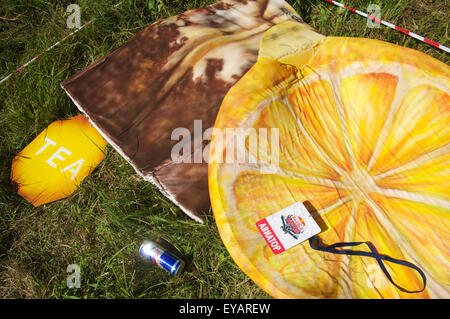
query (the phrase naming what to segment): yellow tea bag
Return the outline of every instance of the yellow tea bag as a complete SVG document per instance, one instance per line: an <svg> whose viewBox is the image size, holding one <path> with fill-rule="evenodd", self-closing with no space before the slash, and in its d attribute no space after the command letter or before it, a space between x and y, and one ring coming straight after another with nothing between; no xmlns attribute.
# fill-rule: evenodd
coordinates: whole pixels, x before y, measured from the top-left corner
<svg viewBox="0 0 450 319"><path fill-rule="evenodd" d="M11 177L12 185L20 195L35 206L41 205L64 198L72 194L85 177L90 174L105 157L107 143L94 127L90 124L88 119L82 115L78 115L69 119L53 122L15 157L12 164Z"/></svg>

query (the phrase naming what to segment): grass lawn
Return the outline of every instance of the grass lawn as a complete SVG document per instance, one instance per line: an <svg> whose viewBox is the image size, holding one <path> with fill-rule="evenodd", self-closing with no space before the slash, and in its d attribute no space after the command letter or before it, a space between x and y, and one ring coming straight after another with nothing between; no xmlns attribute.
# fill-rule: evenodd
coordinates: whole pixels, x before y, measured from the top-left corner
<svg viewBox="0 0 450 319"><path fill-rule="evenodd" d="M81 6L81 24L93 19L91 24L0 85L0 297L7 298L271 298L255 285L235 264L221 241L212 214L204 225L196 223L181 212L154 187L141 179L121 156L110 147L106 158L70 198L35 208L15 193L8 183L12 158L52 122L79 114L76 108L61 88L60 83L127 41L137 32L157 20L215 2L210 0L126 0L80 1L2 0L0 4L0 79L72 31L66 27L66 7L73 2ZM366 37L383 40L420 50L448 64L450 60L449 54L388 28L367 28L364 18L321 0L288 0L306 22L325 35ZM381 6L381 18L449 47L448 35L450 2L446 0L370 0L341 1L364 12L370 2ZM136 252L143 239L161 237L172 243L184 254L192 257L192 264L182 275L173 277L162 270L141 260ZM81 288L69 290L66 285L68 264L78 264L81 268Z"/></svg>

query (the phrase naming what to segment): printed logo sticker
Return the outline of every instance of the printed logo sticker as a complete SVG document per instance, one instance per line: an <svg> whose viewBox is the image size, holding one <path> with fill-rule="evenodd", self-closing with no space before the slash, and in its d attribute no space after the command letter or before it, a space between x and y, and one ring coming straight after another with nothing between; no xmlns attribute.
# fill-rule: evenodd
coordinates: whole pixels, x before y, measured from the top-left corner
<svg viewBox="0 0 450 319"><path fill-rule="evenodd" d="M299 216L293 215L289 215L285 218L282 214L281 218L283 223L283 227L282 228L284 232L289 234L296 239L298 239L298 236L302 234L306 225L304 219Z"/></svg>
<svg viewBox="0 0 450 319"><path fill-rule="evenodd" d="M274 254L278 254L300 243L321 232L320 228L308 211L302 202L298 202L290 206L257 222L256 225L258 229Z"/></svg>

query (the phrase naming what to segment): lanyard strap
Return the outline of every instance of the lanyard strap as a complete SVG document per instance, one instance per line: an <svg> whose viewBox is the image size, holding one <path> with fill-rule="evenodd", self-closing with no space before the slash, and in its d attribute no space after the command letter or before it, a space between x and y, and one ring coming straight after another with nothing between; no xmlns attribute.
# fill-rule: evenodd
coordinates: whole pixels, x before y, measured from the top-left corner
<svg viewBox="0 0 450 319"><path fill-rule="evenodd" d="M325 252L337 254L342 254L360 256L375 258L383 272L390 282L401 291L407 293L418 293L423 291L426 287L426 277L422 270L415 265L409 262L402 260L391 258L391 257L378 254L372 244L368 242L346 242L338 243L326 246L321 244L319 238L316 236L312 236L309 240L310 245L312 249ZM383 260L401 265L412 268L418 272L422 278L423 288L419 290L411 291L405 289L396 284L393 280L391 276L383 263ZM358 246L363 244L366 244L369 248L371 252L351 250L345 249L335 249L337 248L349 246Z"/></svg>

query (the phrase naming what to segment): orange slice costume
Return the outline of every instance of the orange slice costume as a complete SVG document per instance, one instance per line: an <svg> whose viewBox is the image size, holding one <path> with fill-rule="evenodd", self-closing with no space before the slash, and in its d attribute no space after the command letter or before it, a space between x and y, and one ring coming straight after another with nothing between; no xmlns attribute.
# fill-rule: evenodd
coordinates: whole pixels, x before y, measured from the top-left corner
<svg viewBox="0 0 450 319"><path fill-rule="evenodd" d="M236 263L261 287L273 296L280 298L450 298L450 292L450 105L450 68L445 64L421 52L380 41L360 38L323 37L304 25L287 23L273 27L263 35L258 62L230 90L222 103L215 125L209 164L209 188L213 211L222 239ZM324 225L319 236L325 244L365 241L372 243L381 254L412 262L422 269L428 279L426 289L420 293L408 294L401 292L387 280L374 259L324 253L313 250L306 241L278 255L274 255L255 226L256 222L294 203L309 201ZM236 152L226 143L216 142L226 128L257 132L262 128L278 128L279 144L276 166L272 164L274 154L270 143L261 142L258 149L250 148L248 135L245 150L247 158L254 160L243 163L222 161L223 154ZM417 290L423 283L415 270L386 262L386 266L395 282L409 290Z"/></svg>

